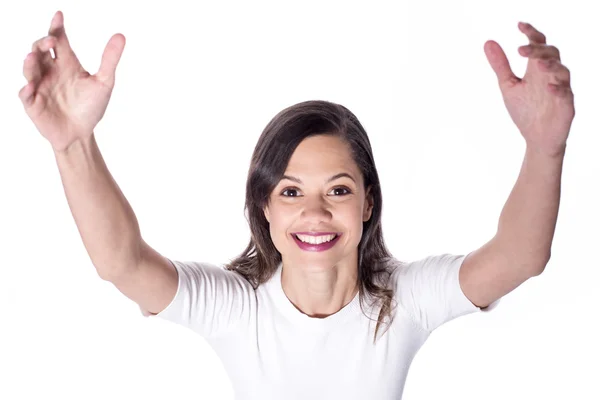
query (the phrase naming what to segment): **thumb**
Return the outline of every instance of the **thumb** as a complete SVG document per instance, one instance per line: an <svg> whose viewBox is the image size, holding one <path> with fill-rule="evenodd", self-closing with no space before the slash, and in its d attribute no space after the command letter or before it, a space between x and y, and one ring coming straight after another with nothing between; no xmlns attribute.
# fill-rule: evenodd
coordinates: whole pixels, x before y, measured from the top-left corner
<svg viewBox="0 0 600 400"><path fill-rule="evenodd" d="M125 37L121 34L114 34L109 40L103 53L100 67L95 76L100 80L112 87L114 85L116 69L117 65L120 60L125 44Z"/></svg>
<svg viewBox="0 0 600 400"><path fill-rule="evenodd" d="M498 84L502 87L509 85L513 85L519 82L520 80L512 71L507 58L503 50L497 42L490 40L484 44L484 50L488 60L498 79Z"/></svg>

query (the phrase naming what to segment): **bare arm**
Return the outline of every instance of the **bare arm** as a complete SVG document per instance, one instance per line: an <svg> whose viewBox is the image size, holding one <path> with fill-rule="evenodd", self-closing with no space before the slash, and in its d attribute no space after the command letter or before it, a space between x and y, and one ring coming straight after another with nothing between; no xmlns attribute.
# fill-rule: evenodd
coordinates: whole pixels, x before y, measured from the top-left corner
<svg viewBox="0 0 600 400"><path fill-rule="evenodd" d="M116 34L111 37L103 53L100 68L95 75L85 70L77 58L69 43L64 26L64 16L60 10L53 15L48 34L34 42L23 63L23 73L27 83L18 93L27 114L43 137L49 141L53 148L67 200L86 249L100 277L113 283L123 293L147 311L160 311L174 296L177 286L177 272L168 260L152 249L142 240L136 216L108 170L101 155L94 137L94 128L104 115L114 86L116 69L125 45L125 37L121 34ZM52 48L55 54L49 53Z"/></svg>
<svg viewBox="0 0 600 400"><path fill-rule="evenodd" d="M477 250L468 255L461 270L460 277L461 286L466 296L476 305L484 307L509 293L528 279L541 274L544 270L551 257L551 247L556 226L560 201L562 168L564 159L564 153L556 156L548 156L528 147L518 179L501 213L498 230L494 238Z"/></svg>
<svg viewBox="0 0 600 400"><path fill-rule="evenodd" d="M77 141L63 151L54 151L67 200L85 247L99 275L103 278L107 278L119 270L137 263L140 253L141 236L137 219L131 207L108 170L96 142L93 133L88 139Z"/></svg>
<svg viewBox="0 0 600 400"><path fill-rule="evenodd" d="M63 151L54 151L68 203L86 249L100 277L111 282L124 294L146 310L156 313L162 310L172 300L177 288L177 272L167 259L154 250L142 239L137 219L131 207L107 168L96 142L93 133L88 139L76 141Z"/></svg>

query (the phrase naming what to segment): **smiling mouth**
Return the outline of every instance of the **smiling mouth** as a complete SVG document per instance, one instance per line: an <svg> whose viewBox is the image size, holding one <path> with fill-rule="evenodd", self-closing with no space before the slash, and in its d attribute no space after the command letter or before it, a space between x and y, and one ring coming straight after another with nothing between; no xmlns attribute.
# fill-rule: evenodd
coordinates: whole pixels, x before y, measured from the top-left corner
<svg viewBox="0 0 600 400"><path fill-rule="evenodd" d="M340 235L336 233L330 233L326 234L314 235L294 233L293 236L299 241L306 244L311 245L318 245L331 242L337 239Z"/></svg>
<svg viewBox="0 0 600 400"><path fill-rule="evenodd" d="M291 234L294 241L301 250L308 252L325 252L335 247L340 239L342 235L341 233L331 233L323 235L307 235L300 233L296 234Z"/></svg>

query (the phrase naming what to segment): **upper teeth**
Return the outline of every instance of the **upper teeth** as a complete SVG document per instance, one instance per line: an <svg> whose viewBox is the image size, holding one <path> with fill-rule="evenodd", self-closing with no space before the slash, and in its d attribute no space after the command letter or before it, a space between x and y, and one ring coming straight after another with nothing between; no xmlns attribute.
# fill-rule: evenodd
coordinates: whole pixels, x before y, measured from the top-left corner
<svg viewBox="0 0 600 400"><path fill-rule="evenodd" d="M336 237L336 235L335 234L325 235L315 236L305 235L301 235L297 234L298 239L304 242L312 244L321 244L321 243L330 241Z"/></svg>

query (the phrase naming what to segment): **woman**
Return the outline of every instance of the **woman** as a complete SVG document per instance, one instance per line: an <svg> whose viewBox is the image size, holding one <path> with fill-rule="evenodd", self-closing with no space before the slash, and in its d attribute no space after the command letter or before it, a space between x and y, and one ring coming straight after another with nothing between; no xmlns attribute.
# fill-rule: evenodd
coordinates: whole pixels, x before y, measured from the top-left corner
<svg viewBox="0 0 600 400"><path fill-rule="evenodd" d="M485 245L467 255L441 254L410 263L397 261L385 247L381 226L382 195L368 136L356 117L344 106L324 101L308 101L286 108L272 119L259 139L253 155L246 188L246 209L252 237L246 250L223 269L207 263L168 260L142 240L135 216L104 164L92 132L104 113L114 86L115 71L125 44L123 35L113 35L106 48L98 74L92 76L83 69L71 49L64 30L62 12L55 13L48 36L36 41L23 66L28 84L18 93L26 112L54 150L68 201L85 245L100 276L138 304L145 315L155 315L186 326L205 337L218 354L230 376L238 398L285 399L299 398L400 399L411 360L433 330L458 316L488 308L530 277L540 274L548 261L559 199L560 167L574 111L568 71L560 62L557 48L545 44L545 36L527 24L518 25L531 41L520 53L531 58L524 79L515 77L501 48L493 41L486 42L485 52L497 76L506 106L528 145L522 172L502 214L497 234Z"/></svg>

